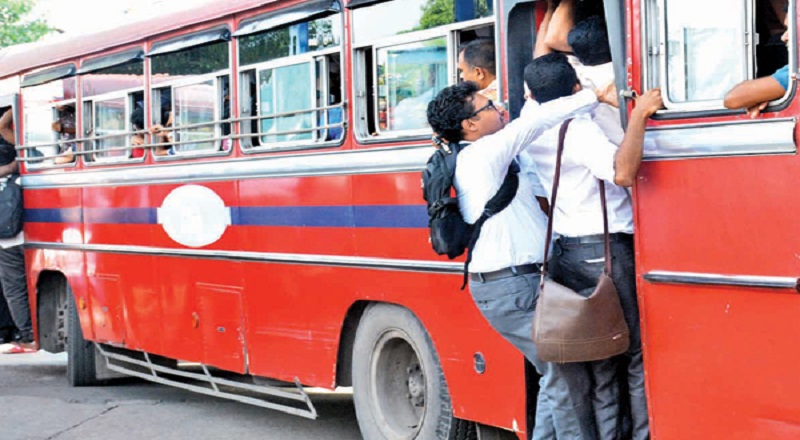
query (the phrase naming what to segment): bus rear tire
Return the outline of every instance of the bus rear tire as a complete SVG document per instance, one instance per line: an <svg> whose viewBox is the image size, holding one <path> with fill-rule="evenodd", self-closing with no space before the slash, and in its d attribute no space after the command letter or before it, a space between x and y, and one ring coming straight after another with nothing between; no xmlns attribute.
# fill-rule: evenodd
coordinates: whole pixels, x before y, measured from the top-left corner
<svg viewBox="0 0 800 440"><path fill-rule="evenodd" d="M67 299L68 305L66 350L68 355L67 366L67 378L70 385L74 387L91 386L100 384L96 377L95 359L96 349L93 343L84 339L77 310L76 302L71 290L67 283Z"/></svg>
<svg viewBox="0 0 800 440"><path fill-rule="evenodd" d="M366 309L357 330L353 353L352 377L355 409L362 436L369 440L397 440L402 439L435 440L473 440L477 438L475 423L454 418L448 388L433 344L427 332L413 313L402 307L386 304L373 304Z"/></svg>

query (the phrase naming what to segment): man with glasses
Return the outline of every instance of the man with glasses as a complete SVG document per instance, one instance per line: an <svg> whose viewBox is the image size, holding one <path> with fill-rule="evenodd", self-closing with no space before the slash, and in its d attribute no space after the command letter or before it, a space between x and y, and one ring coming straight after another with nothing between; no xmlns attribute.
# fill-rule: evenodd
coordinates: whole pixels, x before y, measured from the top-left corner
<svg viewBox="0 0 800 440"><path fill-rule="evenodd" d="M467 223L474 223L481 215L488 200L496 194L516 156L546 130L556 126L566 119L596 108L599 99L593 91L586 91L543 105L507 125L504 113L498 110L493 102L479 93L479 87L473 82L465 82L443 89L428 106L427 117L432 129L450 142L459 142L463 147L457 158L454 182L461 214ZM528 169L519 175L519 188L513 200L505 209L487 220L473 249L470 267L470 291L477 306L490 325L524 354L543 375L546 365L538 359L536 348L531 337L532 323L538 292L538 281L543 255L547 218L535 199L538 178Z"/></svg>

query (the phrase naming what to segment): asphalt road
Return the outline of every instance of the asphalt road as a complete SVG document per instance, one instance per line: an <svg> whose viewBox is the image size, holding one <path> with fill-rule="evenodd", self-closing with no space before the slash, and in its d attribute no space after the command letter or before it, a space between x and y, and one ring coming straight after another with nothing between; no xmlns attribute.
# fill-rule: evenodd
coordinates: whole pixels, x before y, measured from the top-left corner
<svg viewBox="0 0 800 440"><path fill-rule="evenodd" d="M320 416L314 421L256 407L128 378L103 387L70 388L66 380L66 356L40 352L34 354L0 355L0 440L125 440L129 439L144 440L154 439L181 440L253 439L268 440L308 439L323 440L360 439L351 394L344 392L332 393L312 390L310 394Z"/></svg>

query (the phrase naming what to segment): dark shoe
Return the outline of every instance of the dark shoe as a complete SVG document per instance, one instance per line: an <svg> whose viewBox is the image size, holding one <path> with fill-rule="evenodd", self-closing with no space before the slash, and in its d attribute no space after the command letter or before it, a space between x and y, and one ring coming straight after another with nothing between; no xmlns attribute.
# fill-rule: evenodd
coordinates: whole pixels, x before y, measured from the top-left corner
<svg viewBox="0 0 800 440"><path fill-rule="evenodd" d="M13 328L4 328L0 330L0 344L12 343L18 339L18 332Z"/></svg>

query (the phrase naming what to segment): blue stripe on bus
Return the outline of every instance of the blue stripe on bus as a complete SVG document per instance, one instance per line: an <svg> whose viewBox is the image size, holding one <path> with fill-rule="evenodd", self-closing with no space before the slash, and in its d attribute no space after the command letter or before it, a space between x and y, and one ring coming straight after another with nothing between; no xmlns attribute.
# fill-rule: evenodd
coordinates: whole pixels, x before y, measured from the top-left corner
<svg viewBox="0 0 800 440"><path fill-rule="evenodd" d="M233 225L250 226L295 226L318 227L355 227L353 216L353 206L314 206L300 207L294 206L292 207L243 207L235 208L232 214L232 221Z"/></svg>
<svg viewBox="0 0 800 440"><path fill-rule="evenodd" d="M427 228L427 217L425 205L380 205L378 206L349 206L235 207L231 208L232 225L244 226L326 227L400 228ZM157 224L157 208L87 208L83 212L78 208L66 209L26 209L25 213L27 222L60 223L115 224Z"/></svg>
<svg viewBox="0 0 800 440"><path fill-rule="evenodd" d="M24 220L27 222L54 223L83 223L82 210L79 208L55 208L53 209L25 209Z"/></svg>
<svg viewBox="0 0 800 440"><path fill-rule="evenodd" d="M157 212L156 208L88 208L84 210L84 219L87 224L157 224Z"/></svg>
<svg viewBox="0 0 800 440"><path fill-rule="evenodd" d="M428 219L426 206L422 205L387 205L383 206L354 206L355 211L356 227L387 228L426 228L428 225Z"/></svg>

